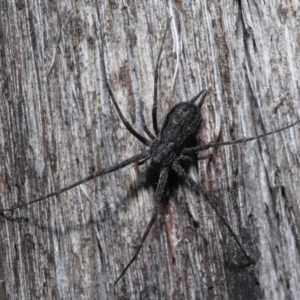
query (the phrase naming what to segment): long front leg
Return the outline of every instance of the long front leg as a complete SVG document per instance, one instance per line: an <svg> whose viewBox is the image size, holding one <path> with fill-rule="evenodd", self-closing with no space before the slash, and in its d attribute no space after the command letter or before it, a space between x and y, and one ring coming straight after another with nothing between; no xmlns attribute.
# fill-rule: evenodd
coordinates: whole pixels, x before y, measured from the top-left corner
<svg viewBox="0 0 300 300"><path fill-rule="evenodd" d="M141 153L123 161L123 162L117 164L111 167L93 173L85 178L78 181L61 189L59 189L44 196L42 196L36 199L29 202L18 205L15 206L9 209L4 209L0 210L0 212L8 211L12 211L19 208L44 200L52 196L56 196L79 185L97 177L107 174L122 168L132 163L144 160L149 157L149 151L144 151L146 152Z"/></svg>
<svg viewBox="0 0 300 300"><path fill-rule="evenodd" d="M300 120L297 121L289 125L282 128L278 129L274 131L268 132L264 134L259 135L252 137L239 139L231 141L220 142L216 142L210 143L206 145L197 146L195 147L187 148L183 150L183 154L189 154L197 152L202 150L206 150L210 148L217 147L225 145L232 145L241 143L245 143L250 141L265 137L272 134L282 131L283 131L294 126L300 122Z"/></svg>
<svg viewBox="0 0 300 300"><path fill-rule="evenodd" d="M145 231L139 244L134 254L134 255L130 261L123 270L117 279L116 278L115 285L119 281L133 262L134 262L138 255L142 247L144 242L148 235L151 229L151 228L155 221L157 217L159 208L161 202L161 198L163 193L164 187L166 183L168 176L169 169L170 168L166 167L161 170L159 180L156 191L155 198L155 202L152 214L152 216Z"/></svg>
<svg viewBox="0 0 300 300"><path fill-rule="evenodd" d="M172 164L172 169L180 176L184 179L185 183L186 183L193 189L197 191L203 195L206 200L207 200L218 216L227 228L231 234L241 250L247 258L249 262L249 264L253 264L253 260L251 258L244 249L236 235L232 229L228 220L220 214L216 205L212 199L211 200L209 196L205 190L202 186L202 185L194 181L184 170L179 164L176 160Z"/></svg>

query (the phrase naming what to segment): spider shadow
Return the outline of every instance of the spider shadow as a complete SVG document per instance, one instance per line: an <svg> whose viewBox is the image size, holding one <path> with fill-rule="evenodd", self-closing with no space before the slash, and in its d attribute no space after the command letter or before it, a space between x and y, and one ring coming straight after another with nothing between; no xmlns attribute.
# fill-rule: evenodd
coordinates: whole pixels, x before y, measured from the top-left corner
<svg viewBox="0 0 300 300"><path fill-rule="evenodd" d="M183 178L170 168L169 175L161 201L161 205L160 214L164 213L171 197L175 201L177 212L181 217L183 213L187 213L191 219L192 228L197 229L199 226L199 222L188 209L189 204L185 201L179 201L178 194L178 190L183 187L188 188ZM128 190L122 198L118 200L118 204L128 206L128 199L132 198L132 190L134 190L135 194L138 194L139 190L144 189L148 190L151 188L155 191L159 176L160 171L152 167L149 163L142 168L144 168L142 176L134 180L131 184L132 189ZM195 153L190 160L182 160L180 163L184 170L189 174L192 169L198 175L198 170L197 157ZM222 206L222 203L217 203L221 201L216 201L216 198L221 198L224 191L228 192L231 188L228 186L219 186L218 189L212 190L208 193L214 201L217 206ZM194 136L187 141L185 148L195 147L199 142L197 138ZM200 201L207 201L196 191L192 191ZM208 165L213 158L212 155L207 155ZM241 181L235 181L234 186L240 185ZM209 208L213 211L213 208Z"/></svg>
<svg viewBox="0 0 300 300"><path fill-rule="evenodd" d="M160 170L152 167L148 160L143 166L137 166L140 168L144 168L143 174L140 178L133 181L132 186L136 194L142 189L149 190L151 187L156 193L156 187L159 180ZM160 211L164 211L169 201L170 196L176 200L177 200L176 194L177 194L179 188L186 186L184 179L177 174L172 168L170 168L168 178L164 190L161 201L161 207ZM182 160L180 163L184 170L189 173L192 168L196 168L196 171L198 171L197 159L196 155L190 155L191 160ZM187 141L185 146L188 148L197 146L197 138L192 135ZM121 205L127 205L128 201L132 196L132 191L126 191L126 193L123 198L124 199L119 200ZM178 200L176 202L177 207L183 205Z"/></svg>
<svg viewBox="0 0 300 300"><path fill-rule="evenodd" d="M33 220L32 222L29 218L23 217L14 218L5 216L8 220L19 222L21 227L25 223L26 223L42 231L46 231L63 237L71 232L81 232L86 230L91 226L97 226L98 231L108 219L114 219L114 212L107 210L107 214L99 211L92 215L84 222L81 221L80 224L68 225L64 226L64 231L61 227L42 224L38 224ZM131 184L131 186L122 197L116 200L116 205L117 207L130 205L130 201L133 197L133 193L137 194L142 189L149 190L151 187L155 192L158 181L160 170L153 168L148 161L147 165L139 167L144 169L143 174L140 178L134 180ZM187 203L183 203L183 201L178 201L177 193L179 188L186 187L184 180L174 171L170 168L169 177L163 195L162 194L160 213L162 214L166 212L170 197L175 200L176 208L180 218L181 218L183 213L186 212L186 207ZM232 255L232 252L236 253L238 249L232 240L231 242L226 244L228 255L226 255L226 259L231 266L239 266L244 264L244 259L238 257L242 255ZM183 160L180 164L188 174L192 168L196 168L196 172L198 169L197 158L195 154L190 160ZM192 137L185 145L187 148L197 146L197 137ZM198 221L193 218L192 214L187 211L187 215L190 216L192 226L196 231L199 227ZM231 264L231 257L237 257L240 259L235 259ZM199 199L201 197L198 192L194 192ZM209 195L214 195L214 191L210 191ZM222 191L221 187L218 192ZM110 205L108 201L106 205ZM241 263L236 263L237 260ZM5 215L2 212L1 215ZM227 229L223 229L224 232ZM203 237L205 236L200 233Z"/></svg>
<svg viewBox="0 0 300 300"><path fill-rule="evenodd" d="M203 228L186 207L190 204L185 201L179 201L178 194L178 189L187 186L182 178L178 176L176 172L172 170L170 170L168 181L165 187L165 191L162 196L161 202L160 215L166 213L170 198L174 199L179 218L182 218L182 214L186 213L188 218L190 218L191 230L192 234L200 234L208 251L209 241L201 231ZM222 241L217 242L221 244L223 251L225 268L227 273L230 274L230 278L240 276L245 277L249 271L249 261L236 243L235 239L230 233L226 227L221 224L221 220L217 220L220 224L220 229L222 236ZM133 183L135 194L141 189L148 189L152 188L155 190L159 175L159 170L147 165L145 168L143 179L136 179ZM209 191L210 196L215 202L221 202L217 205L222 207L222 195L225 192L229 192L237 186L244 183L242 180L233 180L233 187L226 186L220 187L219 185L218 189ZM240 239L247 250L248 253L258 253L255 248L255 243L249 229L247 228L240 228ZM192 161L182 161L181 166L189 173L193 168L198 171L197 157L195 156ZM128 201L132 196L131 192L127 191L121 201L125 205L129 205ZM196 195L199 201L206 201L197 191L193 191L194 195ZM213 215L214 211L213 208L207 203L206 203ZM253 283L256 280L253 275ZM161 220L160 222L165 222L165 220ZM250 273L255 274L255 272Z"/></svg>

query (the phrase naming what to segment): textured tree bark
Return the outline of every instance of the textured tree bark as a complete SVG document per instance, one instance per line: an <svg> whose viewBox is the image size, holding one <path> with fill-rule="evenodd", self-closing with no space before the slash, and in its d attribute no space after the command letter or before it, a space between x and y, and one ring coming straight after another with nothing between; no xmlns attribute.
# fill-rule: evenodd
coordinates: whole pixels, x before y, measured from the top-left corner
<svg viewBox="0 0 300 300"><path fill-rule="evenodd" d="M296 121L300 117L299 90L300 1L241 1L139 1L27 1L1 0L0 32L1 58L0 191L2 208L26 202L83 178L95 171L110 166L143 151L145 147L126 130L115 111L104 82L101 53L103 47L109 80L123 113L138 131L142 132L140 109L142 104L147 124L151 124L155 64L168 18L173 17L164 47L159 73L158 97L158 119L160 125L164 115L176 104L190 99L203 88L213 88L202 109L203 123L198 135L200 143L230 140L274 130ZM133 165L82 185L58 196L0 216L0 299L110 299L114 296L119 299L296 299L300 293L300 239L300 213L299 209L300 179L299 124L291 129L245 145L225 146L199 154L214 154L190 170L191 176L203 185L231 225L248 253L256 262L250 264L209 204L172 174L163 201L159 216L138 258L115 288L113 282L131 258L151 216L157 176L147 165Z"/></svg>

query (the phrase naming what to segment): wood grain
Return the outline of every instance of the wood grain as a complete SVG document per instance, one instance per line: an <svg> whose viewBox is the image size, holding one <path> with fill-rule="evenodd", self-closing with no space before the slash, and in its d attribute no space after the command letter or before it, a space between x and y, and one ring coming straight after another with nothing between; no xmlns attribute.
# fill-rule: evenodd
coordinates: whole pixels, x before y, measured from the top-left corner
<svg viewBox="0 0 300 300"><path fill-rule="evenodd" d="M172 16L171 28L167 36L159 72L158 103L159 125L169 109L179 102L189 100L202 89L211 85L213 89L202 109L204 122L199 133L199 142L225 141L263 133L288 125L300 118L299 90L300 4L296 1L271 3L259 1L107 1L28 1L0 0L1 85L0 124L0 184L1 206L6 208L18 203L26 202L85 177L94 171L110 166L142 151L145 147L128 132L119 119L104 83L101 53L103 45L109 80L122 111L136 129L142 132L142 124L139 113L142 100L147 124L151 124L154 69L166 22ZM206 201L172 176L157 220L138 258L115 288L113 283L131 257L151 215L157 178L146 165L134 165L87 183L61 195L19 210L7 218L0 216L0 299L34 299L184 299L296 299L300 292L299 226L300 164L299 140L300 134L298 125L290 130L245 145L227 146L205 152L214 154L190 170L192 177L203 183L207 191L217 200L222 211L246 249L256 260L256 265L246 267L244 259L230 235ZM105 34L105 45L101 37L101 33Z"/></svg>

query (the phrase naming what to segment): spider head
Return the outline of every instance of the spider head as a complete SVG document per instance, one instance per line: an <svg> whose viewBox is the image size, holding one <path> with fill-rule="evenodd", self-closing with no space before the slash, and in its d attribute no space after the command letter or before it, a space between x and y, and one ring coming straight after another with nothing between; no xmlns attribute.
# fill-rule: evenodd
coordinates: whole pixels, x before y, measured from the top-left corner
<svg viewBox="0 0 300 300"><path fill-rule="evenodd" d="M174 145L174 143L169 143L167 144L158 139L154 141L151 147L151 165L156 168L165 166L170 164L176 157L176 153L172 150Z"/></svg>

